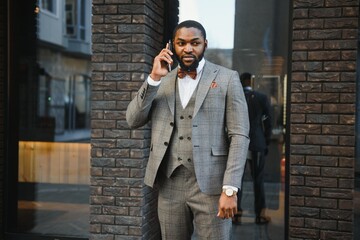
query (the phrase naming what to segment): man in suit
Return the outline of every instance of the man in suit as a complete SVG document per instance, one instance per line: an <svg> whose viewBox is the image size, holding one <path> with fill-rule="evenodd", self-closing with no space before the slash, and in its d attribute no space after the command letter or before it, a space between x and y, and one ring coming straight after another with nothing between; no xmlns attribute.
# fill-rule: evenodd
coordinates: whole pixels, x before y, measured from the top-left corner
<svg viewBox="0 0 360 240"><path fill-rule="evenodd" d="M249 141L248 136L249 129L248 112L246 102L237 72L212 63L204 59L204 53L207 46L206 32L202 25L195 21L189 20L181 23L174 29L172 44L172 52L167 45L154 59L152 71L128 107L126 114L127 122L131 128L138 128L150 122L152 131L149 159L147 165L144 181L150 187L157 186L159 190L158 205L158 214L163 240L190 240L193 235L200 239L231 239L231 219L237 210L237 192L241 187L241 179L244 169ZM173 54L180 65L175 69L169 72L169 65L173 64Z"/></svg>
<svg viewBox="0 0 360 240"><path fill-rule="evenodd" d="M272 127L270 111L270 105L266 95L252 89L251 84L252 74L247 72L241 74L240 78L244 91L248 106L250 125L250 132L249 134L250 140L248 158L248 162L250 166L251 175L253 180L254 200L255 216L256 214L255 223L258 224L265 224L269 222L270 218L264 214L266 206L265 200L264 181L264 172L265 158L267 154L269 144L271 139ZM233 223L237 224L241 222L241 205L242 191L238 191L238 212L233 219Z"/></svg>

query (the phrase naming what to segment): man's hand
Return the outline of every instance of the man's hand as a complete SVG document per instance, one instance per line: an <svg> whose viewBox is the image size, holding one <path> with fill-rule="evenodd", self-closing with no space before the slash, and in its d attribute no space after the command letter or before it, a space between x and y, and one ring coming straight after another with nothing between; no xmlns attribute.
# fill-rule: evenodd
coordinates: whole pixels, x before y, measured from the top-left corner
<svg viewBox="0 0 360 240"><path fill-rule="evenodd" d="M237 196L236 194L230 197L226 196L226 195L223 191L222 193L219 200L219 204L217 217L224 219L232 218L237 212Z"/></svg>
<svg viewBox="0 0 360 240"><path fill-rule="evenodd" d="M153 67L150 76L152 80L158 81L169 72L168 67L169 63L171 66L173 63L172 57L171 56L173 55L172 51L168 49L169 42L166 46L166 48L162 49L160 53L154 58Z"/></svg>

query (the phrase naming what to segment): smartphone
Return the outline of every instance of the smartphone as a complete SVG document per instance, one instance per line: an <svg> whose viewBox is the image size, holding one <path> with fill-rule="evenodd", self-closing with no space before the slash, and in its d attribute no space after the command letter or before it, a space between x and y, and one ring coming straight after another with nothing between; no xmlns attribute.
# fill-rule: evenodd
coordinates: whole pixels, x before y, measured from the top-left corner
<svg viewBox="0 0 360 240"><path fill-rule="evenodd" d="M167 44L167 47L171 52L172 48L172 44L170 39ZM170 73L171 69L171 64L168 64L168 70Z"/></svg>

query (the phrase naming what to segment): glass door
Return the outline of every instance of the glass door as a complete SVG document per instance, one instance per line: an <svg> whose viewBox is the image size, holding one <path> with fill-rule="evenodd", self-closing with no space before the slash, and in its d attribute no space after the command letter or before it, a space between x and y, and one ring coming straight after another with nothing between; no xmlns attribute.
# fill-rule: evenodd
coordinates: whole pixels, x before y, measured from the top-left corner
<svg viewBox="0 0 360 240"><path fill-rule="evenodd" d="M190 19L200 21L207 31L208 47L205 52L205 59L210 61L238 71L239 75L245 72L252 73L252 88L263 93L268 97L271 106L272 134L265 163L264 177L266 210L265 214L271 218L270 223L265 225L255 225L253 184L248 163L245 172L241 205L242 210L241 225L233 225L233 239L241 239L244 235L248 239L276 239L281 240L285 238L285 169L286 161L285 154L286 102L288 47L289 2L270 0L225 0L220 2L203 0L180 0L179 17L179 22Z"/></svg>
<svg viewBox="0 0 360 240"><path fill-rule="evenodd" d="M12 0L8 1L10 12L10 58L8 112L8 146L8 183L7 190L8 202L6 230L11 239L87 239L89 234L89 198L90 154L90 52L77 52L68 48L68 37L66 31L65 1L51 0L44 1L26 0ZM86 40L80 39L78 45L84 44L91 45ZM91 5L91 1L76 1L79 3ZM91 18L90 12L86 17Z"/></svg>

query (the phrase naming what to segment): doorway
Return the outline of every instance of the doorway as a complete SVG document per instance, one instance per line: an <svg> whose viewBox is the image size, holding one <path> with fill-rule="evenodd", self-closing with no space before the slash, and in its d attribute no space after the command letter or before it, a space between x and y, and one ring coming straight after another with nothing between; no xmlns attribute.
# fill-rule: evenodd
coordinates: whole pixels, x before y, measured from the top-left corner
<svg viewBox="0 0 360 240"><path fill-rule="evenodd" d="M286 232L285 213L285 172L286 160L285 153L286 115L286 100L288 50L289 6L288 2L252 0L228 0L220 2L211 2L204 0L179 0L179 22L190 19L198 21L203 25L207 32L208 47L205 53L205 59L218 64L238 71L239 75L244 72L250 72L253 77L252 89L265 93L270 102L272 122L273 127L271 141L268 148L264 172L265 176L266 213L271 219L270 223L265 225L255 225L254 198L252 181L248 163L245 172L241 205L243 212L241 219L241 225L233 225L233 239L242 239L242 236L247 236L247 239L285 239ZM206 11L201 7L206 5Z"/></svg>

